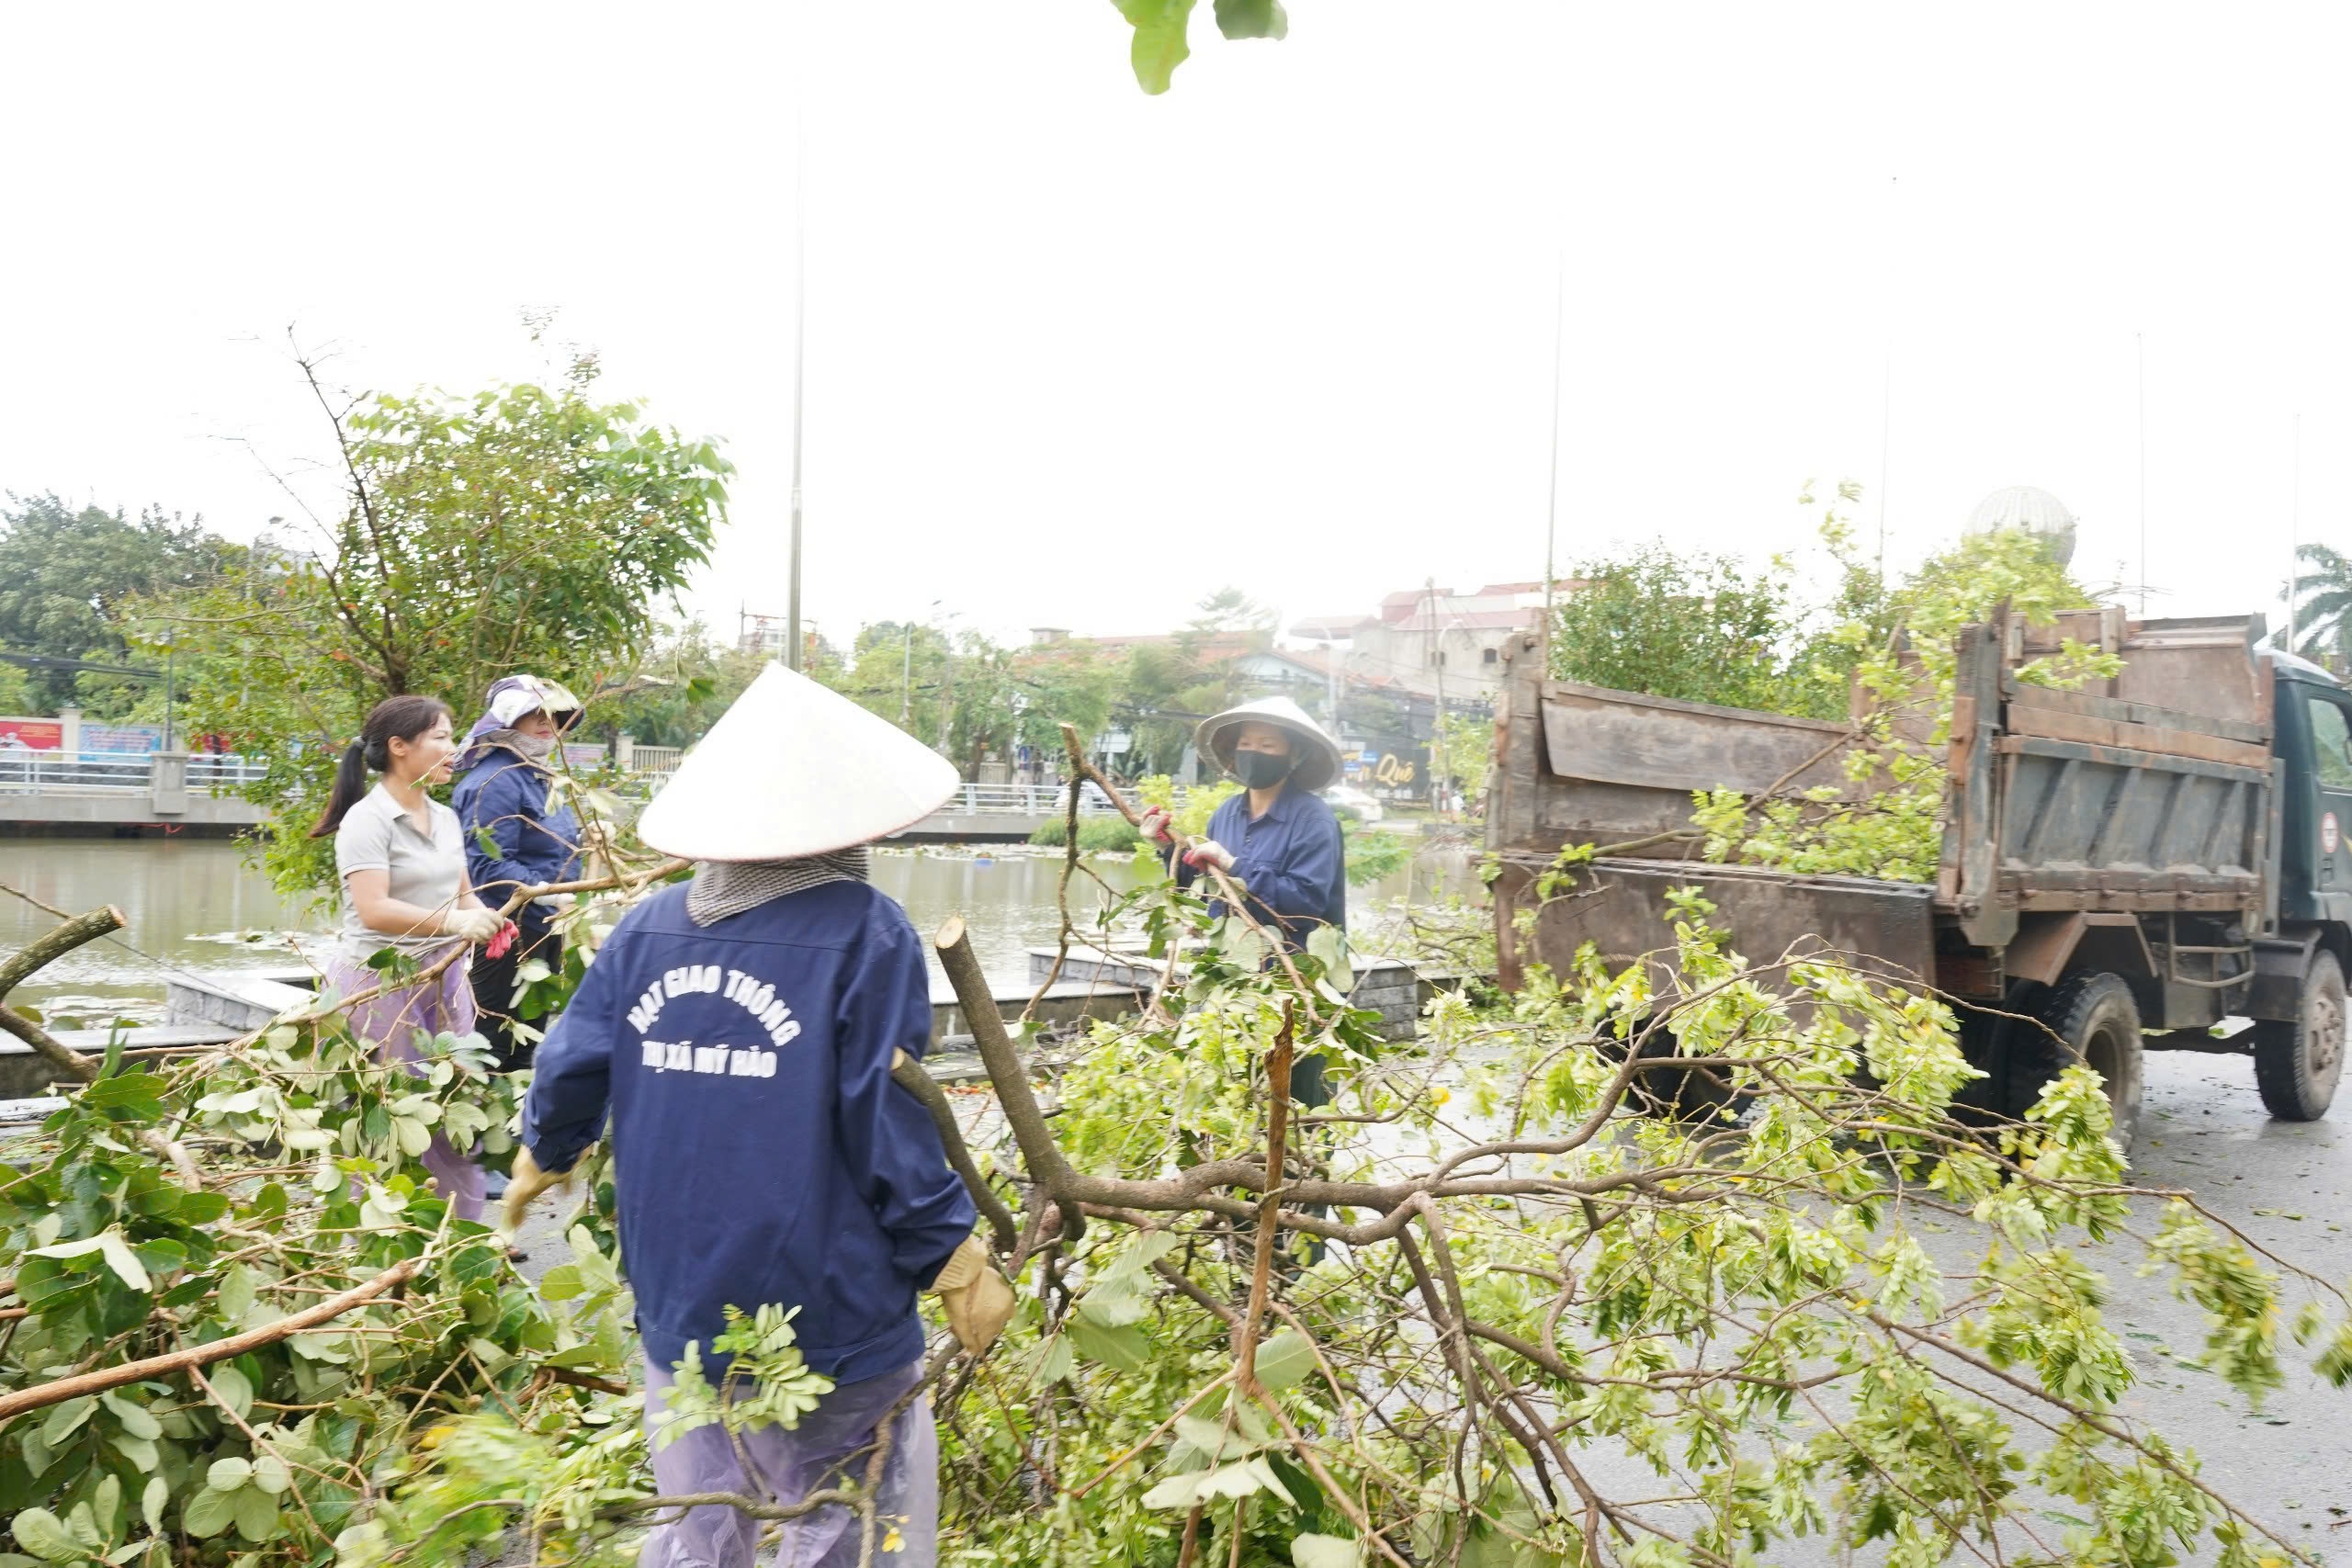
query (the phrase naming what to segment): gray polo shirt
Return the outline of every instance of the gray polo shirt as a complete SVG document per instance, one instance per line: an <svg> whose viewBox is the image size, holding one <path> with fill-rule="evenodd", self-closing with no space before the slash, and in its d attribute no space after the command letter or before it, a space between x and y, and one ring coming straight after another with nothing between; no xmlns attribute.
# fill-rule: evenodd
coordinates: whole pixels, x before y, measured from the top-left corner
<svg viewBox="0 0 2352 1568"><path fill-rule="evenodd" d="M360 964L386 946L396 947L413 959L425 962L445 950L453 939L442 934L396 936L366 928L348 893L346 878L356 870L380 869L388 873L388 897L431 911L455 908L465 873L462 830L454 810L436 801L428 801L432 833L421 833L412 817L380 783L348 811L337 831L335 840L338 883L345 883L344 915L336 955L346 963Z"/></svg>

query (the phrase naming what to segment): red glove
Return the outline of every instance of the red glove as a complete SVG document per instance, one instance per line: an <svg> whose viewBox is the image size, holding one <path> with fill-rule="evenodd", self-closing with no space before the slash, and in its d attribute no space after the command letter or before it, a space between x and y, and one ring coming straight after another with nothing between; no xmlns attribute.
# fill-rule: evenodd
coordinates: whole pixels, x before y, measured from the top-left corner
<svg viewBox="0 0 2352 1568"><path fill-rule="evenodd" d="M513 947L519 935L519 927L510 919L504 923L502 928L484 946L484 956L493 960L501 957Z"/></svg>

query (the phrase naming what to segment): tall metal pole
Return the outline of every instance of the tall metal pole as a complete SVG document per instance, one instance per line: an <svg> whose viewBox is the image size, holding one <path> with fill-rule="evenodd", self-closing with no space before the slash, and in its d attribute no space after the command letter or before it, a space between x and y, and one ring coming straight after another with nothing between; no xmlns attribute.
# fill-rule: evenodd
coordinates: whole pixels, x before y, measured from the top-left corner
<svg viewBox="0 0 2352 1568"><path fill-rule="evenodd" d="M1892 349L1890 344L1883 363L1881 478L1878 493L1876 574L1882 586L1885 579L1884 566L1887 532L1887 500L1890 487Z"/></svg>
<svg viewBox="0 0 2352 1568"><path fill-rule="evenodd" d="M788 631L788 667L797 671L803 669L801 596L803 511L802 502L802 413L805 352L805 158L801 120L796 115L795 351L793 402L793 450L790 508Z"/></svg>
<svg viewBox="0 0 2352 1568"><path fill-rule="evenodd" d="M2293 417L2292 471L2290 535L2290 570L2286 588L2287 652L2297 653L2297 611L2295 583L2299 557L2300 531L2300 470L2301 450L2300 434L2301 417L2298 412Z"/></svg>
<svg viewBox="0 0 2352 1568"><path fill-rule="evenodd" d="M2143 619L2148 615L2149 570L2147 520L2145 384L2144 342L2143 333L2135 333L2138 370L2139 488L2140 612Z"/></svg>
<svg viewBox="0 0 2352 1568"><path fill-rule="evenodd" d="M166 753L175 750L174 706L175 699L175 664L176 624L167 622L166 663L166 684L164 708L164 734L163 749Z"/></svg>
<svg viewBox="0 0 2352 1568"><path fill-rule="evenodd" d="M1562 349L1565 290L1565 249L1558 254L1555 270L1555 320L1550 463L1544 595L1544 637L1547 650L1555 602L1557 480L1561 412Z"/></svg>

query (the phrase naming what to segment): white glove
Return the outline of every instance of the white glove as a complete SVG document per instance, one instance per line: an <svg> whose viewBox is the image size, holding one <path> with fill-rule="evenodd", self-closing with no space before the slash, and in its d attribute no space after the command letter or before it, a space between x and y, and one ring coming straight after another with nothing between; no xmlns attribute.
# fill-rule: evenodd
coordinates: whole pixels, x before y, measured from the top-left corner
<svg viewBox="0 0 2352 1568"><path fill-rule="evenodd" d="M442 924L444 934L460 938L470 943L486 942L501 931L505 923L503 917L486 908L457 909L444 917Z"/></svg>
<svg viewBox="0 0 2352 1568"><path fill-rule="evenodd" d="M1186 863L1197 870L1212 866L1229 873L1235 863L1231 852L1213 840L1200 840L1184 855Z"/></svg>
<svg viewBox="0 0 2352 1568"><path fill-rule="evenodd" d="M1170 814L1166 807L1151 807L1145 811L1137 825L1139 833L1147 840L1163 843L1171 842Z"/></svg>

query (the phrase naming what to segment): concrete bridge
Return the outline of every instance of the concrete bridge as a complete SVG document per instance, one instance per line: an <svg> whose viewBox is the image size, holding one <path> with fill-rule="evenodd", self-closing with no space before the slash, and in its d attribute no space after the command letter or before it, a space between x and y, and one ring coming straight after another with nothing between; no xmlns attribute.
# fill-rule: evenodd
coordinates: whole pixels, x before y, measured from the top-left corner
<svg viewBox="0 0 2352 1568"><path fill-rule="evenodd" d="M235 793L239 786L262 777L267 766L263 761L230 755L179 752L120 753L73 752L0 748L0 830L154 829L225 835L259 823L262 810Z"/></svg>
<svg viewBox="0 0 2352 1568"><path fill-rule="evenodd" d="M65 831L158 829L226 835L260 823L264 812L236 791L266 774L265 759L187 752L96 753L0 748L0 831L53 829ZM901 841L1025 841L1038 827L1066 815L1062 785L967 784L936 812L897 836ZM622 794L650 798L675 768L678 752L639 747L622 762L628 774ZM1090 786L1080 795L1081 816L1109 815L1114 808Z"/></svg>

